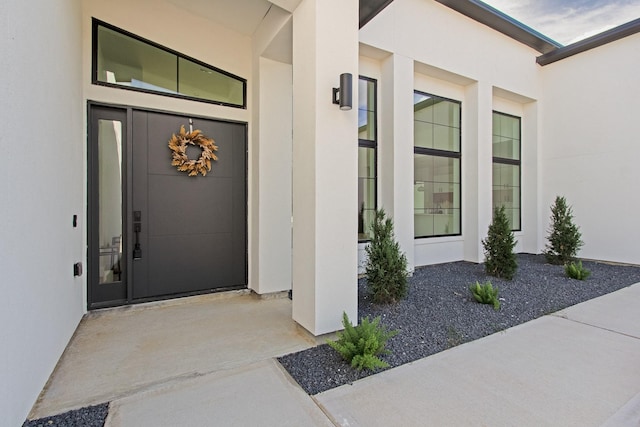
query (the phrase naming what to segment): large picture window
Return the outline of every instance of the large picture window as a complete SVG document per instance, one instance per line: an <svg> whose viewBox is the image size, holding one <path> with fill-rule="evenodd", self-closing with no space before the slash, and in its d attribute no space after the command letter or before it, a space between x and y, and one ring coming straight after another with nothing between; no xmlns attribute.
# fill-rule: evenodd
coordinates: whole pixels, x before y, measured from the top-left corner
<svg viewBox="0 0 640 427"><path fill-rule="evenodd" d="M493 156L493 209L504 206L513 231L521 231L521 186L520 182L521 174L521 118L493 111L493 142L492 146Z"/></svg>
<svg viewBox="0 0 640 427"><path fill-rule="evenodd" d="M93 47L92 82L96 84L183 98L222 105L242 108L246 108L246 80L229 73L105 23L94 19L93 24Z"/></svg>
<svg viewBox="0 0 640 427"><path fill-rule="evenodd" d="M359 116L358 129L358 241L368 241L371 237L371 228L376 209L377 169L376 147L377 141L376 116L377 89L376 80L365 77L360 77L358 85L358 112Z"/></svg>
<svg viewBox="0 0 640 427"><path fill-rule="evenodd" d="M461 175L460 171L461 153L461 103L456 101L416 91L414 95L414 236L418 238L457 235L461 235Z"/></svg>

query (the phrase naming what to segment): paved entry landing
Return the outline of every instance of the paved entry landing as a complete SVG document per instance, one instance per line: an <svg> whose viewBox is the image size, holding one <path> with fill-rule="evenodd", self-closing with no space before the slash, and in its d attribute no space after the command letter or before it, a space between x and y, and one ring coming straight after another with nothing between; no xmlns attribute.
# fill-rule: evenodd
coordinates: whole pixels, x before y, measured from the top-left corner
<svg viewBox="0 0 640 427"><path fill-rule="evenodd" d="M286 298L262 299L249 293L233 292L222 294L208 295L136 306L123 307L90 313L85 316L29 417L35 419L57 414L73 409L123 398L185 381L189 382L200 376L237 368L313 346L316 342L291 319L291 301Z"/></svg>

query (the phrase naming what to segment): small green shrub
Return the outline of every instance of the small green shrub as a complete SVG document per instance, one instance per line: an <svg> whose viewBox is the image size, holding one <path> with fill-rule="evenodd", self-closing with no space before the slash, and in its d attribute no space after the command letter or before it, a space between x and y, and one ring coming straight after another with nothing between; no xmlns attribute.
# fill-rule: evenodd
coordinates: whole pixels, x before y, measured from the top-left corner
<svg viewBox="0 0 640 427"><path fill-rule="evenodd" d="M485 257L485 270L487 274L497 277L511 280L515 274L517 267L516 254L513 252L516 242L503 206L495 209L493 220L489 227L487 238L482 241Z"/></svg>
<svg viewBox="0 0 640 427"><path fill-rule="evenodd" d="M565 264L575 259L578 251L583 244L578 226L573 223L573 218L572 209L567 203L565 197L557 196L554 204L551 208L551 222L548 236L547 237L548 242L545 248L544 254L548 262L554 264Z"/></svg>
<svg viewBox="0 0 640 427"><path fill-rule="evenodd" d="M347 314L343 312L343 325L345 329L337 334L338 338L336 341L327 341L328 345L337 351L353 367L359 370L366 369L373 370L376 368L384 368L390 366L376 356L390 353L385 348L387 340L396 335L399 331L387 331L385 327L380 325L380 317L377 317L371 322L368 317L361 319L361 323L354 327L349 320Z"/></svg>
<svg viewBox="0 0 640 427"><path fill-rule="evenodd" d="M588 278L590 274L590 272L588 269L584 268L580 260L577 265L573 262L572 262L565 265L565 272L568 277L579 280L584 280Z"/></svg>
<svg viewBox="0 0 640 427"><path fill-rule="evenodd" d="M391 218L385 218L384 209L376 210L372 227L372 239L366 248L367 258L365 273L367 283L375 303L392 303L401 299L406 295L407 287L407 262L406 257L400 250L399 243L394 239L393 224Z"/></svg>
<svg viewBox="0 0 640 427"><path fill-rule="evenodd" d="M495 310L500 310L500 302L498 298L498 287L493 287L490 281L487 281L484 285L477 282L469 287L476 301L483 304L491 304Z"/></svg>

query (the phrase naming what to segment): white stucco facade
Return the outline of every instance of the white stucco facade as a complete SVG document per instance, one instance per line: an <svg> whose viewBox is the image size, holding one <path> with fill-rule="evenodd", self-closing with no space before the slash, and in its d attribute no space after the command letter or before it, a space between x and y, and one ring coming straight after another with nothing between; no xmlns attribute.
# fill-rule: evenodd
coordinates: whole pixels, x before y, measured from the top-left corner
<svg viewBox="0 0 640 427"><path fill-rule="evenodd" d="M0 189L0 268L3 272L0 287L2 293L0 315L0 344L2 348L0 364L0 412L3 425L21 425L73 333L84 311L83 295L85 286L82 278L74 278L72 265L83 260L84 218L84 139L83 124L84 108L82 100L81 11L80 1L49 2L43 1L28 6L20 1L7 1L0 4L0 20L2 27L0 39L2 87L0 115L5 132L0 137L0 145L4 153ZM73 215L78 215L78 227L73 228Z"/></svg>
<svg viewBox="0 0 640 427"><path fill-rule="evenodd" d="M5 130L0 138L5 159L0 186L0 266L3 271L0 345L4 348L0 370L0 412L9 425L21 425L87 308L87 276L73 277L73 263L87 263L87 102L126 106L247 123L247 287L260 295L293 291L292 318L315 336L339 329L342 313L357 318L357 275L365 262L365 243L357 243L358 157L357 76L375 79L377 86L377 204L394 218L396 236L412 270L423 265L462 260L483 262L482 244L492 216L492 113L496 111L521 118L521 231L516 232L518 252L539 253L544 247L551 203L557 194L566 196L586 242L579 256L640 265L640 253L634 245L640 234L635 218L640 200L630 188L640 177L635 162L640 153L634 137L639 134L640 88L638 80L640 36L635 34L542 67L536 63L539 52L433 0L396 0L358 31L358 0L273 0L253 30L228 27L197 12L197 2L182 8L177 0L72 0L27 2L12 0L0 3L2 53L8 60L0 62L3 85L1 113ZM236 108L91 84L92 17L246 79L247 107ZM454 100L461 105L460 190L461 234L447 237L414 238L414 90ZM354 75L354 109L342 112L330 99L342 72ZM172 31L177 22L189 22L189 31ZM75 214L79 225L71 226Z"/></svg>
<svg viewBox="0 0 640 427"><path fill-rule="evenodd" d="M640 57L637 53L640 45L640 35L636 34L546 66L541 69L544 97L540 114L542 118L540 163L541 173L541 234L546 237L550 215L550 206L557 195L564 195L572 206L576 223L580 225L584 243L580 255L589 258L636 264L640 264L640 253L637 242L640 237L640 225L636 219L636 213L640 207L640 200L634 186L640 179L640 170L637 166L639 151L637 141L640 134L640 87L635 71L640 65Z"/></svg>
<svg viewBox="0 0 640 427"><path fill-rule="evenodd" d="M378 198L380 205L394 216L397 238L406 254L410 267L459 260L482 262L484 257L481 244L492 218L492 114L493 110L522 117L522 231L516 232L517 252L539 252L538 219L534 209L526 209L538 205L538 126L537 103L542 96L540 67L534 62L538 52L514 40L460 14L453 13L449 8L438 3L418 0L394 1L360 31L361 74L379 79L379 175ZM414 89L458 101L462 108L461 178L462 233L458 236L414 239L413 148L413 111L412 94ZM359 245L359 266L364 264L364 244ZM454 38L443 34L456 34Z"/></svg>
<svg viewBox="0 0 640 427"><path fill-rule="evenodd" d="M357 124L357 110L343 111L331 102L332 88L338 85L338 78L341 73L357 74L357 30L358 4L356 0L303 0L293 14L293 240L293 319L315 335L327 333L341 328L342 313L346 312L351 318L357 317L357 247L357 230L356 215L349 221L357 194L357 174L354 166L357 162L357 145L351 143Z"/></svg>

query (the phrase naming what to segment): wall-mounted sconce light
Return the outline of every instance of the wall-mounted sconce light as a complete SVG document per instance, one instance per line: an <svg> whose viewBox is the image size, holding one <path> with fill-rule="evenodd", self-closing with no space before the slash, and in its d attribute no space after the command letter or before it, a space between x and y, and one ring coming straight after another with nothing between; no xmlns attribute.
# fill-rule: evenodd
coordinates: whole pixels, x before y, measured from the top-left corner
<svg viewBox="0 0 640 427"><path fill-rule="evenodd" d="M333 88L333 104L338 104L341 110L352 110L352 74L348 73L344 73L340 75L340 88Z"/></svg>

